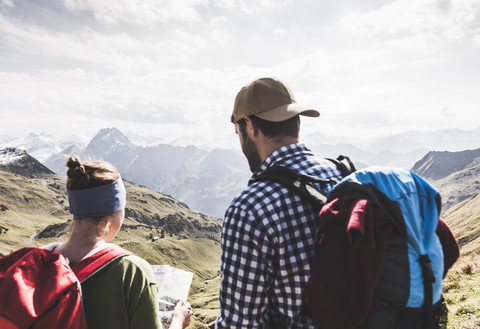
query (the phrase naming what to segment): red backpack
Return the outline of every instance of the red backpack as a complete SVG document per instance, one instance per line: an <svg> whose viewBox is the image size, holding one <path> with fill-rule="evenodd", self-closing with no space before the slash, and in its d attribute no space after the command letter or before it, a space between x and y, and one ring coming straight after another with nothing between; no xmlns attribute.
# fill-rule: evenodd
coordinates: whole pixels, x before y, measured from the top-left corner
<svg viewBox="0 0 480 329"><path fill-rule="evenodd" d="M52 329L57 328L86 329L85 319L82 306L81 291L80 283L87 279L119 257L133 254L113 244L108 246L78 263L71 268L61 254L41 248L25 247L0 258L0 328L5 329Z"/></svg>

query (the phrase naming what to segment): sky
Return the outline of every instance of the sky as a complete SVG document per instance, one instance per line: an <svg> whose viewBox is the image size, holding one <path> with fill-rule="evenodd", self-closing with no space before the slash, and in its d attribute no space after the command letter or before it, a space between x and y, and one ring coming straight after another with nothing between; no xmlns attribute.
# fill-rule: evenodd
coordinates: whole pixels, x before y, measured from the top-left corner
<svg viewBox="0 0 480 329"><path fill-rule="evenodd" d="M166 142L226 147L238 142L230 117L235 96L242 86L259 77L271 76L279 78L291 88L298 103L319 110L320 118L302 118L301 138L317 133L331 137L364 139L413 130L431 130L453 128L468 130L480 127L480 0L231 0L0 0L0 135L21 136L31 132L92 137L100 128L115 127L126 133L155 137Z"/></svg>

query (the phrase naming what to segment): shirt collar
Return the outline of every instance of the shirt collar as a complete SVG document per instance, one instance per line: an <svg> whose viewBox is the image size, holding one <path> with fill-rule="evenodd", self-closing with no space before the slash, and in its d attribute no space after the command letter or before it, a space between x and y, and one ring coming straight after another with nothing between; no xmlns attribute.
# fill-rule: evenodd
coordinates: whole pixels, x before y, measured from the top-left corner
<svg viewBox="0 0 480 329"><path fill-rule="evenodd" d="M252 178L256 177L262 173L267 169L285 161L287 159L292 157L296 157L302 154L309 155L313 155L312 151L303 144L301 142L296 144L291 144L280 147L267 157L257 170L253 173Z"/></svg>

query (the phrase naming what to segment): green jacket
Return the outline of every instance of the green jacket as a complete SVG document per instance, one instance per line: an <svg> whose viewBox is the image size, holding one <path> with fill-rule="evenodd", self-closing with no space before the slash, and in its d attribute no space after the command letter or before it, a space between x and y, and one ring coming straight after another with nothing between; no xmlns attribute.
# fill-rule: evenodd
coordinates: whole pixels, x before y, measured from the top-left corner
<svg viewBox="0 0 480 329"><path fill-rule="evenodd" d="M157 288L152 270L148 262L137 256L129 255L116 260L81 284L86 321L89 329L149 329L162 328L159 314L157 297L158 293Z"/></svg>

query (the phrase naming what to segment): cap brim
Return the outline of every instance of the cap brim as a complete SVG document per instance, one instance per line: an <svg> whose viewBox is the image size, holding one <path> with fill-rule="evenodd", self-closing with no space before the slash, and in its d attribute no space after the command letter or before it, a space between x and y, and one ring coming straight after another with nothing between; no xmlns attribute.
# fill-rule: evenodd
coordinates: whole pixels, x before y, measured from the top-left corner
<svg viewBox="0 0 480 329"><path fill-rule="evenodd" d="M280 122L285 121L297 115L302 115L312 117L318 117L321 115L317 110L309 109L295 103L291 103L277 107L276 108L259 113L256 113L255 116L267 121L276 122Z"/></svg>

